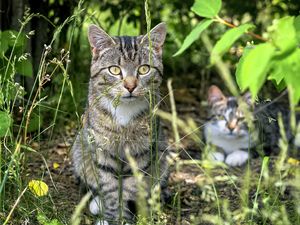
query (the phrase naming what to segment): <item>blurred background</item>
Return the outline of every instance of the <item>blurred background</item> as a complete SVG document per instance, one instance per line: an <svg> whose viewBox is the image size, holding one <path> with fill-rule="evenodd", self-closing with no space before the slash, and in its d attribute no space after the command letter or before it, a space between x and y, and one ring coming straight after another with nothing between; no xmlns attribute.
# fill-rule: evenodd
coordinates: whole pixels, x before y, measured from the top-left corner
<svg viewBox="0 0 300 225"><path fill-rule="evenodd" d="M51 108L56 108L58 101L61 101L59 108L62 112L57 115L59 120L68 120L73 117L76 110L81 115L85 105L86 88L89 77L89 70L91 55L90 48L87 38L87 27L92 23L100 26L111 35L137 35L146 33L146 25L144 1L128 0L88 0L84 1L74 0L42 0L38 1L32 0L2 0L0 4L0 31L19 31L23 22L24 43L19 46L19 55L27 53L26 58L28 62L21 70L16 79L25 89L26 93L23 97L27 98L34 84L34 80L38 73L45 49L45 45L51 47L51 52L47 54L46 61L50 61L54 58L59 58L63 51L70 52L69 58L70 62L67 67L67 74L73 86L76 107L70 93L70 86L66 85L63 91L63 98L59 98L62 88L64 76L58 71L51 76L51 80L44 85L42 95L47 96L45 103L48 107L40 108L51 115ZM192 29L201 19L190 10L194 0L156 0L148 2L151 16L151 27L162 21L167 22L168 33L164 49L165 82L169 77L173 79L175 89L185 97L182 101L189 101L188 97L191 93L200 101L205 99L207 87L211 84L218 84L222 87L223 82L213 68L208 68L209 62L209 55L200 39L181 55L175 57L171 57L180 47L184 39ZM274 19L287 15L297 15L300 9L300 4L298 0L253 0L249 1L225 0L223 4L221 13L227 21L237 25L241 23L250 22L257 26L254 32L263 36L267 26L271 24ZM226 55L225 60L230 66L233 71L238 58L241 54L239 50L239 43ZM207 31L212 43L215 43L227 28L223 25L217 25ZM51 70L57 65L50 63L47 69L47 73L51 74ZM6 64L1 57L2 70ZM35 15L28 21L24 22L31 14ZM246 42L248 37L244 37L243 46Z"/></svg>

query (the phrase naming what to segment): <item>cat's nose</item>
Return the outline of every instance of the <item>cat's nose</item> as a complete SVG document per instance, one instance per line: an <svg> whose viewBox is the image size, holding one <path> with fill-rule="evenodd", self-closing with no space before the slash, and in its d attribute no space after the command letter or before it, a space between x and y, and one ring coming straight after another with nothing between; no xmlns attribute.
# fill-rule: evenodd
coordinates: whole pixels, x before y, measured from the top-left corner
<svg viewBox="0 0 300 225"><path fill-rule="evenodd" d="M125 87L131 94L133 92L136 87L132 86L125 86Z"/></svg>
<svg viewBox="0 0 300 225"><path fill-rule="evenodd" d="M125 78L124 81L124 86L131 94L134 91L137 86L137 81L136 77L130 76L129 76Z"/></svg>
<svg viewBox="0 0 300 225"><path fill-rule="evenodd" d="M231 121L227 123L227 128L232 132L237 126L237 122L235 121Z"/></svg>

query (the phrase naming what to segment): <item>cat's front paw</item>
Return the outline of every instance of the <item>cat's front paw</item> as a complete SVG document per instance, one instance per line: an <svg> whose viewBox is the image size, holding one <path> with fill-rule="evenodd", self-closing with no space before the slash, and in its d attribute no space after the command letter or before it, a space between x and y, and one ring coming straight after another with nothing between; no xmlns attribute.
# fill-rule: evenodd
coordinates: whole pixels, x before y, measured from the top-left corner
<svg viewBox="0 0 300 225"><path fill-rule="evenodd" d="M239 150L238 150L236 151L235 151L228 155L225 160L225 163L229 165L230 166L240 166L244 164L247 160L249 157L249 156L248 152L243 151Z"/></svg>
<svg viewBox="0 0 300 225"><path fill-rule="evenodd" d="M97 225L109 225L109 223L105 220L99 220L94 224ZM123 225L131 225L133 224L126 223Z"/></svg>
<svg viewBox="0 0 300 225"><path fill-rule="evenodd" d="M225 157L223 153L219 152L211 152L210 154L209 152L208 158L211 160L220 162L224 162Z"/></svg>
<svg viewBox="0 0 300 225"><path fill-rule="evenodd" d="M99 196L95 196L97 197L94 197L91 201L89 205L89 209L91 213L91 214L96 215L98 215L100 212L101 207L102 209L102 204L100 199ZM103 225L107 225L108 223L107 224L103 224ZM101 222L100 220L99 222Z"/></svg>
<svg viewBox="0 0 300 225"><path fill-rule="evenodd" d="M100 220L96 222L95 225L109 225L109 223L105 220Z"/></svg>

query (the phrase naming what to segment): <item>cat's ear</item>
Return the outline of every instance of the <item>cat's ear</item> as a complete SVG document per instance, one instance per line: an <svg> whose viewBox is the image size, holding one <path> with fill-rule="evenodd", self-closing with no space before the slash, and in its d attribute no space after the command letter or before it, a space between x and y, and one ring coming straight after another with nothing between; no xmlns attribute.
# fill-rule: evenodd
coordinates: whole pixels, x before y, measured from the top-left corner
<svg viewBox="0 0 300 225"><path fill-rule="evenodd" d="M93 52L94 54L98 51L100 51L108 47L110 47L116 44L115 42L107 33L97 26L92 24L92 25L89 26L88 31L88 36L89 42L92 48L93 48Z"/></svg>
<svg viewBox="0 0 300 225"><path fill-rule="evenodd" d="M213 105L215 102L226 99L226 98L223 93L216 85L212 85L212 87L211 85L208 91L208 101L209 105Z"/></svg>
<svg viewBox="0 0 300 225"><path fill-rule="evenodd" d="M151 42L153 47L160 52L164 43L166 36L166 24L163 22L155 26L150 32L150 36ZM140 42L140 44L145 45L143 44L148 44L149 46L149 41L148 34L147 34L143 36Z"/></svg>
<svg viewBox="0 0 300 225"><path fill-rule="evenodd" d="M249 106L253 105L252 96L250 92L249 91L245 93L242 97L245 102L249 105L251 105Z"/></svg>

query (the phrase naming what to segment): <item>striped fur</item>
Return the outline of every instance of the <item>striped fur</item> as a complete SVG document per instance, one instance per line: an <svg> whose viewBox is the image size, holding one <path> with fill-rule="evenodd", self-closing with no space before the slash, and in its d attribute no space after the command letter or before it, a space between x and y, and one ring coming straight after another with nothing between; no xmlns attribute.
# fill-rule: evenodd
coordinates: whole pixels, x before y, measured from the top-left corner
<svg viewBox="0 0 300 225"><path fill-rule="evenodd" d="M137 194L137 183L124 151L129 148L129 153L135 160L140 172L144 174L149 196L151 185L159 183L165 187L168 174L166 161L165 142L157 119L149 116L150 95L153 105L159 101L159 87L161 83L163 71L162 56L162 48L166 33L165 26L162 22L151 30L150 34L153 50L150 51L148 36L128 37L130 36L111 37L102 30L94 25L89 28L89 40L92 48L93 56L91 67L91 77L89 85L88 104L84 117L82 129L77 136L72 149L73 162L75 174L94 191L95 195L90 204L90 211L94 214L99 214L104 224L119 224L124 220L131 223L134 219L134 215L130 210L130 202L135 201ZM149 66L150 70L147 74L139 74L139 68L143 65ZM157 162L160 169L158 174L151 174L152 168ZM121 72L116 76L110 70L113 66L117 66ZM157 135L153 135L149 132L151 127L156 127L155 131Z"/></svg>

